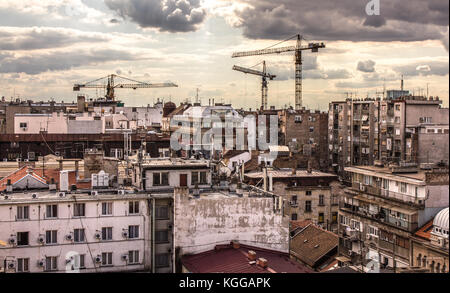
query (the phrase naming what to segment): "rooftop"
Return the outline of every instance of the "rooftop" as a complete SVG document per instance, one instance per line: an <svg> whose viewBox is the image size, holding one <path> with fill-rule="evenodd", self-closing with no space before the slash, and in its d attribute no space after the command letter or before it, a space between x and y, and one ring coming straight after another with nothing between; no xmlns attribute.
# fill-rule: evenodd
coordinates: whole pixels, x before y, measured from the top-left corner
<svg viewBox="0 0 450 293"><path fill-rule="evenodd" d="M291 169L283 168L285 169L273 170L267 170L267 173L269 177L270 175L274 178L298 178L319 177L337 177L336 175L328 173L324 173L319 171L311 171L311 173L310 173L306 170L296 170L296 174L292 174L292 169ZM249 173L244 175L250 178L262 178L264 177L263 172L252 172L254 173Z"/></svg>
<svg viewBox="0 0 450 293"><path fill-rule="evenodd" d="M312 267L315 267L325 257L330 258L337 253L332 251L337 248L339 240L338 236L331 232L322 229L310 223L309 225L297 232L291 239L290 249L292 254L300 260Z"/></svg>
<svg viewBox="0 0 450 293"><path fill-rule="evenodd" d="M186 255L181 258L181 262L186 269L193 273L309 273L314 272L308 268L297 263L290 259L288 254L286 253L240 244L239 248L235 248L231 245L217 245L214 250L209 251L193 255ZM247 254L249 250L256 252L256 259L263 258L268 261L268 266L263 268L255 264L250 264Z"/></svg>
<svg viewBox="0 0 450 293"><path fill-rule="evenodd" d="M185 167L189 168L190 167L205 167L209 166L209 161L207 160L199 159L201 160L191 159L169 158L150 158L152 159L145 160L142 164L143 168L161 167L165 168L176 167L176 168Z"/></svg>

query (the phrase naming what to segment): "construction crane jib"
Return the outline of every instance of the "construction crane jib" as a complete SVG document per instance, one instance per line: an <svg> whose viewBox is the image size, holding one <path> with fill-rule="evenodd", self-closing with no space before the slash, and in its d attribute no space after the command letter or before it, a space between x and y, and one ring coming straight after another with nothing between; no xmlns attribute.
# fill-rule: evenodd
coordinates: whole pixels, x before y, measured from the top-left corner
<svg viewBox="0 0 450 293"><path fill-rule="evenodd" d="M276 48L272 48L273 46L265 49L242 52L237 52L232 54L232 58L252 56L261 55L274 54L278 54L288 52L295 52L294 60L295 64L295 110L301 109L302 105L302 51L309 50L313 52L317 52L321 48L325 48L325 44L323 42L319 43L310 43L304 47L301 43L303 37L299 34L298 34L277 44L276 45L292 39L297 36L297 41L295 46L291 46Z"/></svg>
<svg viewBox="0 0 450 293"><path fill-rule="evenodd" d="M245 68L240 66L234 65L232 69L236 71L239 71L247 74L251 74L255 75L260 76L262 77L261 102L262 109L265 110L267 109L268 94L267 79L268 78L272 81L276 76L277 75L273 75L266 72L266 65L265 61L262 62L263 66L263 71L260 71L249 68Z"/></svg>
<svg viewBox="0 0 450 293"><path fill-rule="evenodd" d="M143 88L158 88L175 87L179 86L171 82L159 83L147 83L138 81L120 76L113 74L82 84L74 84L73 91L79 91L83 88L97 88L106 89L106 93L105 98L109 101L115 101L115 89L120 88L134 89ZM124 80L124 82L116 82L116 78Z"/></svg>

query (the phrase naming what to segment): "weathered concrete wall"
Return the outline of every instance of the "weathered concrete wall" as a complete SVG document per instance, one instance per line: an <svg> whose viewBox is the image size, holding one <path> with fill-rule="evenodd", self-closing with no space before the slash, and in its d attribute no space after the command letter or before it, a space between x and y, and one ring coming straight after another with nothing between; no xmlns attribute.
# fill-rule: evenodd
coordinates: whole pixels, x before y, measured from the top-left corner
<svg viewBox="0 0 450 293"><path fill-rule="evenodd" d="M187 189L175 189L175 247L181 247L181 254L198 253L213 249L218 244L226 244L233 240L246 244L284 252L288 252L289 232L288 234L289 218L282 216L281 212L274 212L273 198L265 198L228 196L218 193L212 194L198 198L190 198Z"/></svg>

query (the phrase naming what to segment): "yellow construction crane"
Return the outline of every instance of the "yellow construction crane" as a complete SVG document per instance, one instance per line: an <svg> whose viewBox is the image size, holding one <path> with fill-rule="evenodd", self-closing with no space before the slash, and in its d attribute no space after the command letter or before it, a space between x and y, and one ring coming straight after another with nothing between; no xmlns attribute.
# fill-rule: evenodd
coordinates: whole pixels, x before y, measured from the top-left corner
<svg viewBox="0 0 450 293"><path fill-rule="evenodd" d="M267 109L267 104L268 90L267 83L268 85L267 79L268 77L271 81L272 80L276 77L276 75L272 75L266 72L266 65L265 61L262 61L263 66L263 70L262 71L258 71L250 68L246 68L239 66L234 65L232 69L238 71L245 73L261 76L262 78L262 96L261 101L262 109L265 110ZM260 63L252 67L254 67L258 65L262 63Z"/></svg>
<svg viewBox="0 0 450 293"><path fill-rule="evenodd" d="M302 51L306 50L310 50L313 52L318 52L319 48L325 48L325 43L310 43L306 46L301 45L302 36L298 34L265 49L242 52L237 52L232 54L232 58L271 54L278 54L286 52L295 52L295 58L294 56L295 66L295 109L297 110L302 107ZM271 48L277 45L295 38L296 36L297 38L296 46L292 46L276 48Z"/></svg>
<svg viewBox="0 0 450 293"><path fill-rule="evenodd" d="M140 88L156 88L175 87L179 86L171 82L161 83L147 83L138 81L123 77L113 74L82 84L74 84L73 91L80 91L81 88L99 88L106 89L106 93L105 98L109 101L115 101L115 89L120 88L125 88L137 90L135 89ZM119 78L125 81L117 83L114 78ZM101 82L103 79L103 83Z"/></svg>

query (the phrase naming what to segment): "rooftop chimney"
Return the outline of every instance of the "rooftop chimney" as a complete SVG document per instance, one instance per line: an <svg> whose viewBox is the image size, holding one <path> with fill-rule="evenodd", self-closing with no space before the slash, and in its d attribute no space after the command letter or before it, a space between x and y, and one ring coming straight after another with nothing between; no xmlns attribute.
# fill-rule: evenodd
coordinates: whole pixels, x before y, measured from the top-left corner
<svg viewBox="0 0 450 293"><path fill-rule="evenodd" d="M232 241L231 243L233 248L235 249L239 249L240 247L240 246L239 242L235 241Z"/></svg>
<svg viewBox="0 0 450 293"><path fill-rule="evenodd" d="M256 252L251 250L249 250L247 256L250 261L255 261L256 259Z"/></svg>
<svg viewBox="0 0 450 293"><path fill-rule="evenodd" d="M268 261L264 258L258 258L257 263L257 265L263 268L267 268L268 264Z"/></svg>

